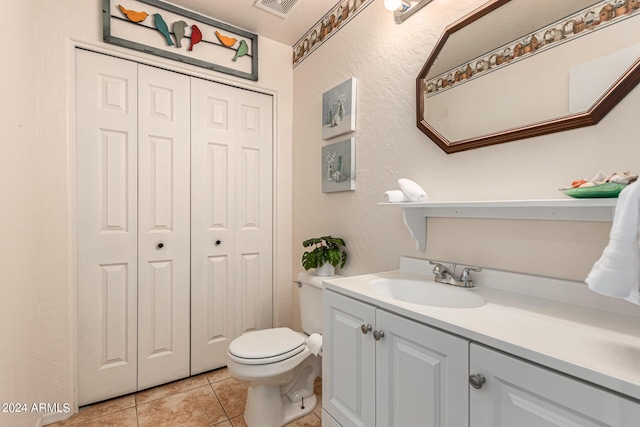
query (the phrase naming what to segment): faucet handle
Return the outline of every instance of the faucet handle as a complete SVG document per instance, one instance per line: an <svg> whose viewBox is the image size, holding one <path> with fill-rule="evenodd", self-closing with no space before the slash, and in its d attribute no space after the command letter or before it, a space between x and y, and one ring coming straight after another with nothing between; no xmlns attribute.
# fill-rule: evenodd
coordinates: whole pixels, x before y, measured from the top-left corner
<svg viewBox="0 0 640 427"><path fill-rule="evenodd" d="M442 277L445 272L448 272L448 270L443 264L435 262L429 260L430 265L434 265L433 272L437 277Z"/></svg>
<svg viewBox="0 0 640 427"><path fill-rule="evenodd" d="M472 287L473 285L470 272L473 271L478 272L482 271L482 267L466 267L464 268L463 268L461 273L460 280L462 282L464 287Z"/></svg>

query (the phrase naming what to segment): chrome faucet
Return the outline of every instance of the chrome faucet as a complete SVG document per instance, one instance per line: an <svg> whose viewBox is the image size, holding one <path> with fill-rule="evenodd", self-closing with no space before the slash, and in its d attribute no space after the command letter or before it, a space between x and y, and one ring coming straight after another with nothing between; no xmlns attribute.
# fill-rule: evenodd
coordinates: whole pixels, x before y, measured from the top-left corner
<svg viewBox="0 0 640 427"><path fill-rule="evenodd" d="M448 269L447 267L440 263L429 261L430 265L434 265L433 272L435 276L434 280L439 283L447 284L461 287L470 288L474 287L472 278L471 277L471 271L475 271L477 272L482 271L482 267L463 267L461 274L457 279L455 272L457 264L453 264L453 272Z"/></svg>

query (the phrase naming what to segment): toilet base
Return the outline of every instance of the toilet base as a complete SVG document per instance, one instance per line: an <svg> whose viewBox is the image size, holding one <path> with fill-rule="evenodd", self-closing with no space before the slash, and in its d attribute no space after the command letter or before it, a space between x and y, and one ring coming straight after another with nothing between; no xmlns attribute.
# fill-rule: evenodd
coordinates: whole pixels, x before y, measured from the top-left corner
<svg viewBox="0 0 640 427"><path fill-rule="evenodd" d="M296 419L311 413L317 404L317 398L314 393L300 401L290 401L286 395L281 395L280 386L272 386L265 385L259 386L249 387L248 391L244 417L245 421L249 427L257 426L270 427L280 427ZM304 401L304 408L302 404Z"/></svg>

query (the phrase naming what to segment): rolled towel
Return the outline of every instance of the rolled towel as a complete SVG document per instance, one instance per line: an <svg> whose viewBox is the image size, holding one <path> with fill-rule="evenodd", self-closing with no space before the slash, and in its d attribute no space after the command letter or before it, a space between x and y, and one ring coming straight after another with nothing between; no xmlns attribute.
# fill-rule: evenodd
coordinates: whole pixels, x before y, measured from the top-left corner
<svg viewBox="0 0 640 427"><path fill-rule="evenodd" d="M403 202L407 202L411 201L402 190L392 190L391 191L387 191L384 193L384 197L386 201L392 203Z"/></svg>
<svg viewBox="0 0 640 427"><path fill-rule="evenodd" d="M424 202L428 200L428 196L424 189L414 182L408 179L399 179L398 184L403 193L408 197L410 201L419 202Z"/></svg>

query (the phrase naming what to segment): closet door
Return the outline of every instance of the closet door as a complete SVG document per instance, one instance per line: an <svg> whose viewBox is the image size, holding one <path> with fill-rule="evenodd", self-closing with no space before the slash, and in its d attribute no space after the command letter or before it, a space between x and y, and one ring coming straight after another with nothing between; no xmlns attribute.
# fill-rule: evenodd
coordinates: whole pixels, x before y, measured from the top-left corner
<svg viewBox="0 0 640 427"><path fill-rule="evenodd" d="M138 127L139 147L139 166L138 301L138 389L143 389L189 376L190 336L190 171L190 77L139 64L139 123Z"/></svg>
<svg viewBox="0 0 640 427"><path fill-rule="evenodd" d="M191 375L226 365L228 344L232 339L249 330L272 327L272 155L273 147L272 110L272 97L199 79L192 78L192 162L191 166L192 186L191 227L192 259L192 316L191 329L192 360Z"/></svg>
<svg viewBox="0 0 640 427"><path fill-rule="evenodd" d="M79 404L83 405L132 392L137 390L137 183L137 63L97 54L76 50L77 213L78 305L78 360Z"/></svg>

